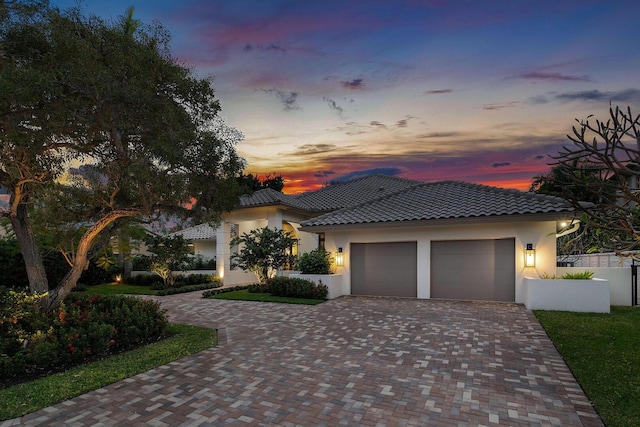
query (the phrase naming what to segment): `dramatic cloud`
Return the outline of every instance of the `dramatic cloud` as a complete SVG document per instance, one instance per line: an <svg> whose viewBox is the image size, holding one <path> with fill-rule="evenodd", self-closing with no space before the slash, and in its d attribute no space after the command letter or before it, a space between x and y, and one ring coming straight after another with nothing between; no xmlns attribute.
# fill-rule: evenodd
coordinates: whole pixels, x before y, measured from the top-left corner
<svg viewBox="0 0 640 427"><path fill-rule="evenodd" d="M254 50L267 52L272 51L280 52L282 53L286 53L287 51L286 49L280 46L276 45L272 43L273 44L264 45L260 45L246 44L243 49L243 51L248 52L254 51Z"/></svg>
<svg viewBox="0 0 640 427"><path fill-rule="evenodd" d="M355 90L364 88L364 81L362 78L358 78L350 81L342 81L341 84L344 88Z"/></svg>
<svg viewBox="0 0 640 427"><path fill-rule="evenodd" d="M453 89L440 89L436 90L430 90L423 92L428 95L441 94L445 94L452 93L453 91Z"/></svg>
<svg viewBox="0 0 640 427"><path fill-rule="evenodd" d="M325 178L327 177L335 174L335 171L328 170L326 171L320 171L312 175L315 177L318 178Z"/></svg>
<svg viewBox="0 0 640 427"><path fill-rule="evenodd" d="M332 144L306 144L299 147L292 155L312 155L325 153L330 152L336 149L336 145Z"/></svg>
<svg viewBox="0 0 640 427"><path fill-rule="evenodd" d="M360 178L372 175L380 174L394 176L401 174L403 172L400 168L392 167L379 167L381 168L376 168L351 172L346 174L339 177L334 180L336 182L345 182L350 181L357 178Z"/></svg>
<svg viewBox="0 0 640 427"><path fill-rule="evenodd" d="M497 168L509 166L511 165L511 162L496 162L491 165L492 168Z"/></svg>
<svg viewBox="0 0 640 427"><path fill-rule="evenodd" d="M640 103L640 89L630 88L620 91L607 91L605 92L597 90L584 91L565 93L555 95L555 99L566 102L575 101L606 101L632 103Z"/></svg>
<svg viewBox="0 0 640 427"><path fill-rule="evenodd" d="M575 81L590 82L593 80L588 76L577 76L565 75L558 73L532 72L524 74L517 77L528 80L541 81L563 82L570 81Z"/></svg>
<svg viewBox="0 0 640 427"><path fill-rule="evenodd" d="M336 112L341 119L343 116L344 109L340 106L337 104L335 100L329 98L323 97L323 100L328 104L329 108Z"/></svg>
<svg viewBox="0 0 640 427"><path fill-rule="evenodd" d="M271 89L259 89L263 92L267 94L273 95L282 103L284 111L296 110L300 110L301 108L297 103L298 92L286 92L273 88Z"/></svg>

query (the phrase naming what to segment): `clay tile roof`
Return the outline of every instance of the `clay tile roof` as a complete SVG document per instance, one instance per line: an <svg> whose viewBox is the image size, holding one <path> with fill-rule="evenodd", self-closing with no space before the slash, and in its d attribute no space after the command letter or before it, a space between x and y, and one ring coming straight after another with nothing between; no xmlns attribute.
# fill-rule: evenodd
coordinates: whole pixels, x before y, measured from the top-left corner
<svg viewBox="0 0 640 427"><path fill-rule="evenodd" d="M315 191L294 195L285 194L268 188L254 192L252 195L245 195L240 197L240 207L248 207L280 204L312 212L325 212L356 205L394 193L400 190L421 184L420 182L386 175L371 175L365 177L331 185Z"/></svg>
<svg viewBox="0 0 640 427"><path fill-rule="evenodd" d="M239 207L250 207L280 204L301 209L309 210L311 208L296 199L296 196L288 195L272 189L268 188L266 189L259 190L250 195L244 195L240 197L240 203Z"/></svg>
<svg viewBox="0 0 640 427"><path fill-rule="evenodd" d="M309 206L318 211L330 211L356 205L385 196L421 183L417 181L386 175L371 175L365 177L345 182L333 184L319 190L305 193L295 196L297 200Z"/></svg>
<svg viewBox="0 0 640 427"><path fill-rule="evenodd" d="M188 228L175 232L171 233L171 236L182 236L185 240L189 241L200 240L211 240L215 239L216 235L216 229L208 224L204 223Z"/></svg>
<svg viewBox="0 0 640 427"><path fill-rule="evenodd" d="M394 222L483 217L495 217L515 215L572 212L573 208L562 198L499 188L457 181L443 181L445 182L425 183L412 186L408 188L353 207L349 207L302 222L302 227Z"/></svg>

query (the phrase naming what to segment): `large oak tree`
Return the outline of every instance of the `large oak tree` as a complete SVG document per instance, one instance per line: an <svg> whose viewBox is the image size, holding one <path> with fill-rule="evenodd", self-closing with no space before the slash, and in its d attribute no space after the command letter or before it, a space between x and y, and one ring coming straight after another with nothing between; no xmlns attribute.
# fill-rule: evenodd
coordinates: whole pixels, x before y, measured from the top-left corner
<svg viewBox="0 0 640 427"><path fill-rule="evenodd" d="M0 182L10 193L9 218L25 259L31 291L49 293L43 309L53 310L71 290L86 267L95 246L126 219L150 216L161 211L175 214L196 215L208 220L217 219L220 213L233 207L237 201L237 179L245 164L235 151L238 133L223 126L218 117L219 108L211 78L201 78L170 56L168 32L158 24L147 26L134 19L131 10L119 20L111 22L94 16L86 17L77 8L60 12L41 1L0 1ZM71 269L59 284L48 284L30 213L35 209L45 210L51 222L74 224L79 234L74 246ZM64 179L68 169L82 164L84 173L78 179Z"/></svg>

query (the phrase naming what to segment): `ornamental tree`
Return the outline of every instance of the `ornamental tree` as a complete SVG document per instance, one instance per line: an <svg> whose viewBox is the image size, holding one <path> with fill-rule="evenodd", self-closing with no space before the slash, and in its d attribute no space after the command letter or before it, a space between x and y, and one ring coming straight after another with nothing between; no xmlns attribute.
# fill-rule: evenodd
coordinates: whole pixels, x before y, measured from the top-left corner
<svg viewBox="0 0 640 427"><path fill-rule="evenodd" d="M553 157L555 161L554 168L562 170L549 178L549 183L557 190L557 194L570 202L582 215L582 221L585 226L581 234L594 236L600 250L611 250L622 256L636 256L631 252L640 249L640 115L634 115L629 107L624 111L618 107L610 107L607 120L593 119L591 115L585 120L576 120L578 124L574 126L572 134L568 135L572 145L563 147L559 154Z"/></svg>
<svg viewBox="0 0 640 427"><path fill-rule="evenodd" d="M143 239L147 246L147 250L152 253L151 260L151 271L161 277L165 286L174 286L174 271L179 271L183 269L190 258L191 252L187 243L182 236L156 236L148 235Z"/></svg>
<svg viewBox="0 0 640 427"><path fill-rule="evenodd" d="M248 233L244 233L240 236L233 238L230 243L231 248L239 247L239 251L232 255L232 262L243 270L253 272L257 277L259 282L263 283L269 278L275 276L277 270L284 266L293 264L295 257L292 253L293 246L296 242L289 232L279 229L271 229L265 227L258 229L252 230Z"/></svg>
<svg viewBox="0 0 640 427"><path fill-rule="evenodd" d="M23 255L32 292L49 292L43 303L43 310L52 311L72 289L94 253L118 228L134 219L150 219L162 212L216 221L222 212L236 205L239 192L236 179L245 163L234 150L242 134L223 124L218 116L219 108L211 78L198 78L192 70L177 63L170 55L168 32L159 24L148 26L134 20L132 10L118 21L108 22L94 16L84 17L77 8L62 12L41 1L18 0L0 2L0 184L8 189L10 196L9 218ZM34 210L47 210L46 221L49 225L74 232L70 271L58 284L48 284L31 217ZM84 172L68 177L69 165L84 164Z"/></svg>

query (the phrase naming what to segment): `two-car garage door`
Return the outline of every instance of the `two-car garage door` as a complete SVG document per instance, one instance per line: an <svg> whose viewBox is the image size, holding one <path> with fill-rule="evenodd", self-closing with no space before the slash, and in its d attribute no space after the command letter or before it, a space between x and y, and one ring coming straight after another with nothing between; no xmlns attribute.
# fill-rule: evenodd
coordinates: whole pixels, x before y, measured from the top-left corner
<svg viewBox="0 0 640 427"><path fill-rule="evenodd" d="M492 240L440 241L431 241L431 298L505 301L515 301L515 238ZM356 295L367 295L417 297L417 262L417 242L392 242L388 243L352 243L350 247L351 255L351 294Z"/></svg>

